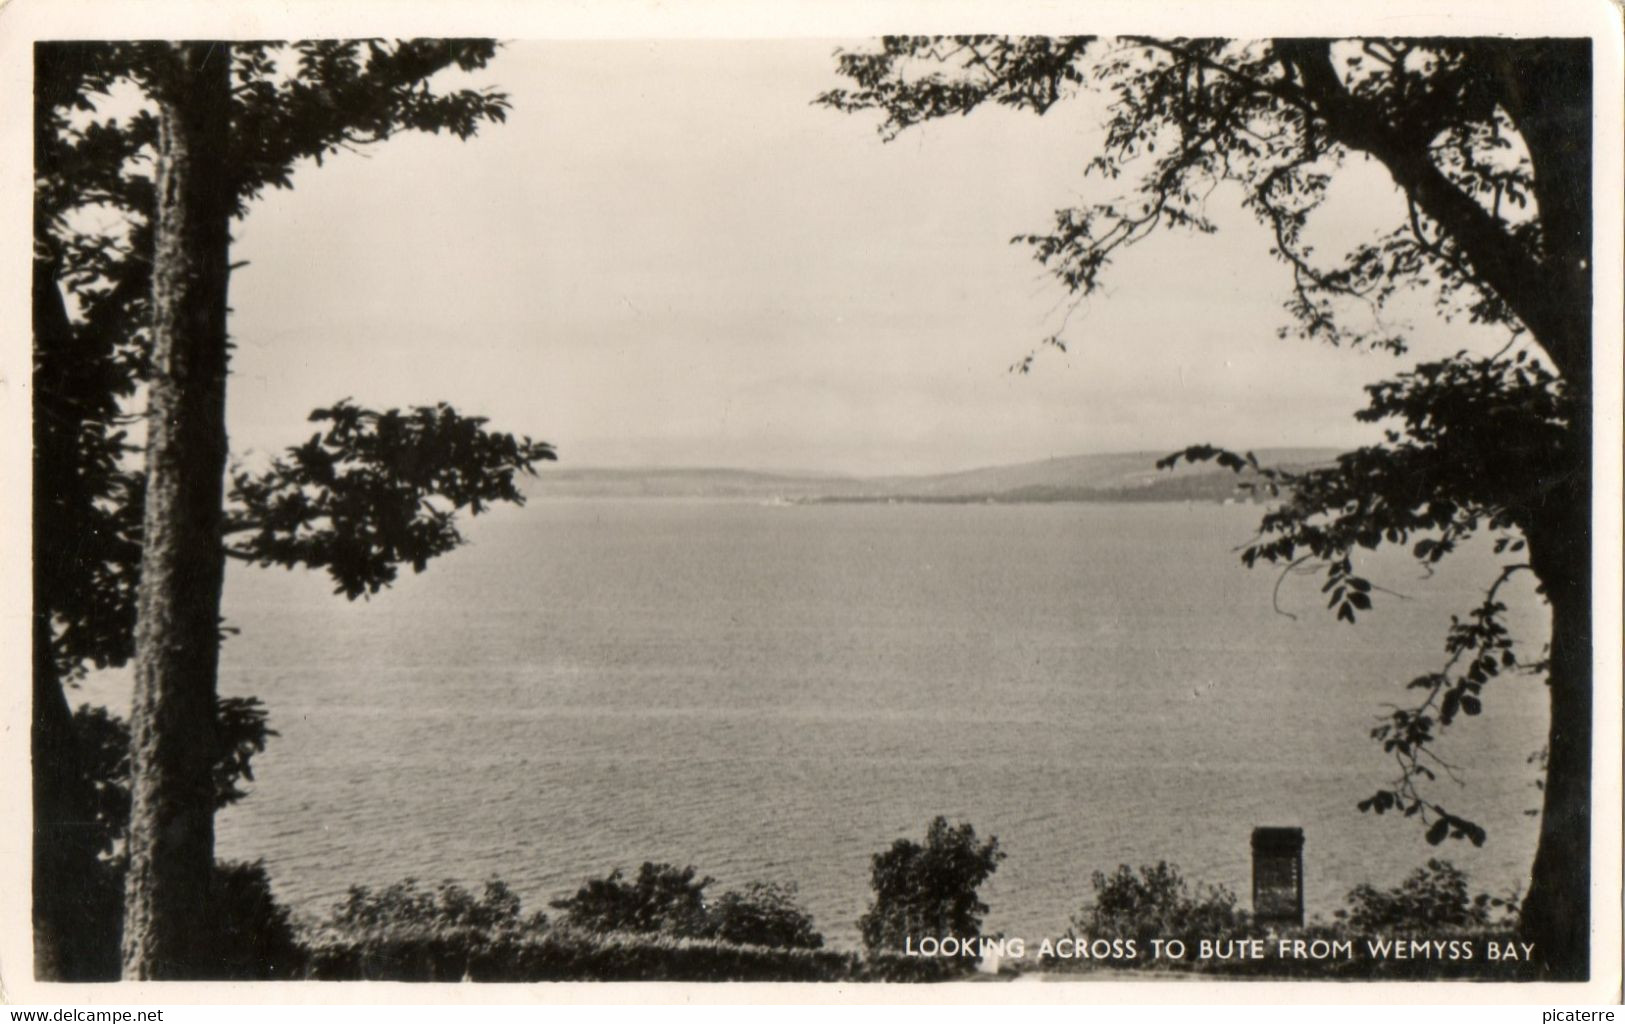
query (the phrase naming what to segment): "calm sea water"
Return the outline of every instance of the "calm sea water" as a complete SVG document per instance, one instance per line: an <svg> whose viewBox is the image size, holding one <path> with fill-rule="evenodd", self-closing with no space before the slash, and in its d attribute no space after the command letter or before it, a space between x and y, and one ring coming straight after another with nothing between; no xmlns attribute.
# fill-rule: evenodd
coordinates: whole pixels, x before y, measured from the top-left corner
<svg viewBox="0 0 1625 1024"><path fill-rule="evenodd" d="M867 900L869 856L942 814L997 836L1008 857L983 891L990 927L1030 938L1058 934L1090 893L1090 872L1169 859L1192 879L1227 885L1247 900L1250 832L1255 825L1303 826L1309 911L1329 914L1357 882L1395 883L1434 853L1414 821L1360 815L1354 804L1393 774L1368 732L1384 703L1408 700L1403 682L1438 665L1448 615L1471 607L1494 571L1487 553L1470 551L1426 580L1403 556L1374 559L1372 576L1400 591L1351 628L1324 613L1317 578L1287 580L1280 600L1296 621L1271 610L1272 573L1243 570L1231 548L1251 535L1257 509L1208 506L772 506L706 501L551 500L482 517L468 530L472 543L368 602L345 603L319 574L231 568L225 613L242 632L225 646L221 690L265 699L280 735L260 759L253 796L219 817L219 854L267 861L280 895L304 915L321 914L353 883L503 877L536 908L592 877L652 860L694 865L724 887L758 879L794 882L828 938L849 945ZM1537 794L1526 756L1544 742L1544 688L1531 678L1495 682L1485 716L1463 721L1447 750L1467 784L1441 783L1440 802L1490 827L1488 846L1445 848L1485 890L1522 885L1535 846ZM1546 627L1532 596L1518 594L1514 623L1539 648Z"/></svg>

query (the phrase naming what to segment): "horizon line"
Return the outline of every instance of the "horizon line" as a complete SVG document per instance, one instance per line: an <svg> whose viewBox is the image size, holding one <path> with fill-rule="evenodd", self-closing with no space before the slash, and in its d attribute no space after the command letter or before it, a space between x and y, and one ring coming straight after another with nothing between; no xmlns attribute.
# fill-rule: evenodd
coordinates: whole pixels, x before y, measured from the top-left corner
<svg viewBox="0 0 1625 1024"><path fill-rule="evenodd" d="M601 472L646 474L729 473L796 479L863 481L893 478L925 478L951 476L1037 465L1057 461L1096 458L1146 457L1150 463L1184 448L1170 449L1141 448L1137 449L1074 453L1007 462L974 464L955 469L876 472L857 472L849 470L772 467L699 463L689 464L630 464L570 463L563 457L538 470L538 475L548 472ZM1347 448L1328 445L1273 445L1239 449L1256 453L1277 452L1342 453Z"/></svg>

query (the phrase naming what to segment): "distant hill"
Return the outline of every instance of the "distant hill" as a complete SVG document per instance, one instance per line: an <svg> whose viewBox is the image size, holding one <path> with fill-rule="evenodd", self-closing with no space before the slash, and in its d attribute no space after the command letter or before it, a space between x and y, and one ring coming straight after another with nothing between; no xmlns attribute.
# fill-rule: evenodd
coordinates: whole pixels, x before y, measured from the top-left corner
<svg viewBox="0 0 1625 1024"><path fill-rule="evenodd" d="M1157 470L1154 463L1166 452L1136 452L1064 457L936 475L861 478L770 473L720 468L630 469L548 468L528 487L534 497L674 497L833 502L903 502L1218 501L1237 496L1237 485L1246 478L1206 465ZM1329 463L1338 452L1333 449L1262 449L1256 453L1261 465L1300 468Z"/></svg>
<svg viewBox="0 0 1625 1024"><path fill-rule="evenodd" d="M803 498L823 495L852 482L834 477L797 476L721 468L643 468L621 469L548 467L540 469L540 479L527 482L528 490L535 497L563 496L574 497L706 497L769 498L774 496Z"/></svg>

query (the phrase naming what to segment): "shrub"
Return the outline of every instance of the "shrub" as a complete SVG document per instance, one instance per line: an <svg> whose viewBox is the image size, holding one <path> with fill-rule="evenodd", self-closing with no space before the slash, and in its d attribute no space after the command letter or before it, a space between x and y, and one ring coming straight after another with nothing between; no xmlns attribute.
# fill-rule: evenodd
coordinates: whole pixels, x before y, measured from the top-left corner
<svg viewBox="0 0 1625 1024"><path fill-rule="evenodd" d="M1349 909L1338 913L1355 932L1370 932L1437 930L1443 928L1481 928L1491 924L1495 909L1500 908L1509 915L1518 906L1516 897L1502 899L1485 894L1469 896L1467 875L1448 861L1434 858L1416 870L1397 887L1380 890L1369 884L1358 885L1346 895Z"/></svg>
<svg viewBox="0 0 1625 1024"><path fill-rule="evenodd" d="M589 880L570 898L555 901L550 905L565 912L561 922L567 927L595 933L659 934L680 938L714 938L729 943L783 948L820 949L824 939L814 930L812 919L796 900L794 886L759 882L726 893L708 904L704 890L715 881L709 877L699 878L695 868L645 862L634 880L626 880L618 869L602 879Z"/></svg>
<svg viewBox="0 0 1625 1024"><path fill-rule="evenodd" d="M924 845L901 838L888 850L875 855L872 860L873 897L869 908L858 923L865 947L871 952L899 949L907 938L950 937L968 940L979 938L983 914L989 909L977 896L978 887L994 872L1003 856L995 836L981 844L972 826L966 822L952 828L941 815L930 823Z"/></svg>
<svg viewBox="0 0 1625 1024"><path fill-rule="evenodd" d="M1090 939L1135 939L1143 957L1151 939L1179 939L1194 948L1196 940L1250 936L1256 932L1249 915L1236 907L1237 897L1225 887L1199 884L1193 892L1175 865L1160 861L1154 866L1142 866L1137 872L1125 863L1110 876L1096 870L1092 875L1093 898L1072 921L1076 932Z"/></svg>
<svg viewBox="0 0 1625 1024"><path fill-rule="evenodd" d="M409 878L376 892L367 887L351 887L346 899L314 930L310 942L312 969L330 976L432 980L457 980L468 976L480 958L500 957L526 938L545 931L548 919L541 911L525 918L519 898L501 881L488 881L479 897L449 880L432 891L420 888L416 880Z"/></svg>
<svg viewBox="0 0 1625 1024"><path fill-rule="evenodd" d="M546 916L541 912L523 920L521 900L501 881L489 880L478 898L455 882L445 881L433 892L419 887L417 880L409 878L376 892L365 886L351 886L345 901L337 905L322 926L347 934L362 935L375 932L422 933L461 931L488 934L545 928Z"/></svg>
<svg viewBox="0 0 1625 1024"><path fill-rule="evenodd" d="M823 937L814 929L812 917L797 903L795 886L758 882L747 885L744 889L727 892L707 909L707 934L728 943L792 949L817 949L823 946Z"/></svg>
<svg viewBox="0 0 1625 1024"><path fill-rule="evenodd" d="M264 864L260 860L252 863L220 862L214 869L207 921L212 934L212 954L205 966L207 973L201 980L279 980L295 978L303 974L305 957L286 908L276 902Z"/></svg>
<svg viewBox="0 0 1625 1024"><path fill-rule="evenodd" d="M526 934L512 942L471 952L463 962L444 957L439 965L417 945L400 944L391 956L366 955L352 943L328 942L313 951L309 977L316 980L433 981L460 977L477 982L603 981L912 982L943 981L956 975L955 965L935 957L863 956L847 952L734 945L714 940L678 938L663 934L601 933L561 930ZM447 973L447 965L464 973Z"/></svg>

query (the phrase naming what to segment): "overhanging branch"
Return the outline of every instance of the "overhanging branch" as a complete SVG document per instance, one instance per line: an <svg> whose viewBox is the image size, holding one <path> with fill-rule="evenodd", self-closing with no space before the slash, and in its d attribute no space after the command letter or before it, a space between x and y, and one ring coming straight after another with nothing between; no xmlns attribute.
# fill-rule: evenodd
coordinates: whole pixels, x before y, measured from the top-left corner
<svg viewBox="0 0 1625 1024"><path fill-rule="evenodd" d="M1317 117L1336 141L1378 159L1408 198L1449 234L1481 280L1499 296L1533 334L1566 378L1584 379L1589 339L1572 337L1560 304L1564 290L1552 287L1543 264L1488 211L1463 192L1432 162L1423 139L1419 144L1405 138L1370 104L1352 95L1344 85L1332 61L1328 40L1277 39L1276 50L1296 68L1305 95L1313 102Z"/></svg>

